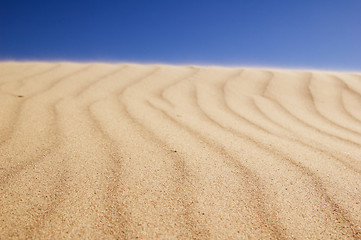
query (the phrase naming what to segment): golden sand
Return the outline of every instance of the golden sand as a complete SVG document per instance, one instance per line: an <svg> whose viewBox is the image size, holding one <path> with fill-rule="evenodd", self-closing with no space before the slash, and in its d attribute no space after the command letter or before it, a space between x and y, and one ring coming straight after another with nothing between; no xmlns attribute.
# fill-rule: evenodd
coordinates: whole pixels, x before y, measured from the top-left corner
<svg viewBox="0 0 361 240"><path fill-rule="evenodd" d="M361 239L361 74L267 69L93 63L83 64L68 63L2 62L0 69L0 239L216 239Z"/></svg>

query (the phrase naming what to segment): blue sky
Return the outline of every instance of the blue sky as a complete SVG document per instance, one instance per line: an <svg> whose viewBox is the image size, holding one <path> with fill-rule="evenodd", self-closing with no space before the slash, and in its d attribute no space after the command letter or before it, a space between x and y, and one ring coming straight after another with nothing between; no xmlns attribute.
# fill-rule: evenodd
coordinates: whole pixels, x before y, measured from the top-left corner
<svg viewBox="0 0 361 240"><path fill-rule="evenodd" d="M173 64L192 64L246 66L263 66L346 70L361 70L361 0L353 0L237 0L98 0L61 0L0 0L0 60L56 60L83 61L104 61L149 63L157 62Z"/></svg>

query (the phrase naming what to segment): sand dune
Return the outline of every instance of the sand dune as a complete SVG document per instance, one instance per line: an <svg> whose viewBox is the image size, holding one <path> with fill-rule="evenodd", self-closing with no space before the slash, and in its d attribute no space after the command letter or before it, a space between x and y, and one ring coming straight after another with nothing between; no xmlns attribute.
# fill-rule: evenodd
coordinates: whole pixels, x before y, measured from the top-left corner
<svg viewBox="0 0 361 240"><path fill-rule="evenodd" d="M27 63L3 62L0 67L0 239L20 238L25 239L85 239L356 239L361 239L361 75L348 73L263 69L123 64Z"/></svg>

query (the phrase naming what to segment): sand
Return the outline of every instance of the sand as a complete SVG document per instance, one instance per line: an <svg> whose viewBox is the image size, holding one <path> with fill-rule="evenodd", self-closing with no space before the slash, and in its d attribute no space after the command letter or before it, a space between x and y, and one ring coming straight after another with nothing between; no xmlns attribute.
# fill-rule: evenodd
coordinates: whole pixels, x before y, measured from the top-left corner
<svg viewBox="0 0 361 240"><path fill-rule="evenodd" d="M153 65L85 63L1 62L0 70L0 239L239 239L361 239L361 75L352 73L267 69Z"/></svg>

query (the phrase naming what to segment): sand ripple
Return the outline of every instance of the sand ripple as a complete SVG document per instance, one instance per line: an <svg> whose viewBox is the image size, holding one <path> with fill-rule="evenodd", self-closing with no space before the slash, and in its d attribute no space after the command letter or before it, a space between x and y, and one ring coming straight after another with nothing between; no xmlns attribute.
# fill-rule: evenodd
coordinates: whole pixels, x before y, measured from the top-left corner
<svg viewBox="0 0 361 240"><path fill-rule="evenodd" d="M107 239L361 239L361 75L344 73L238 68L121 64L29 63L2 62L0 69L0 239L72 239L76 238Z"/></svg>

